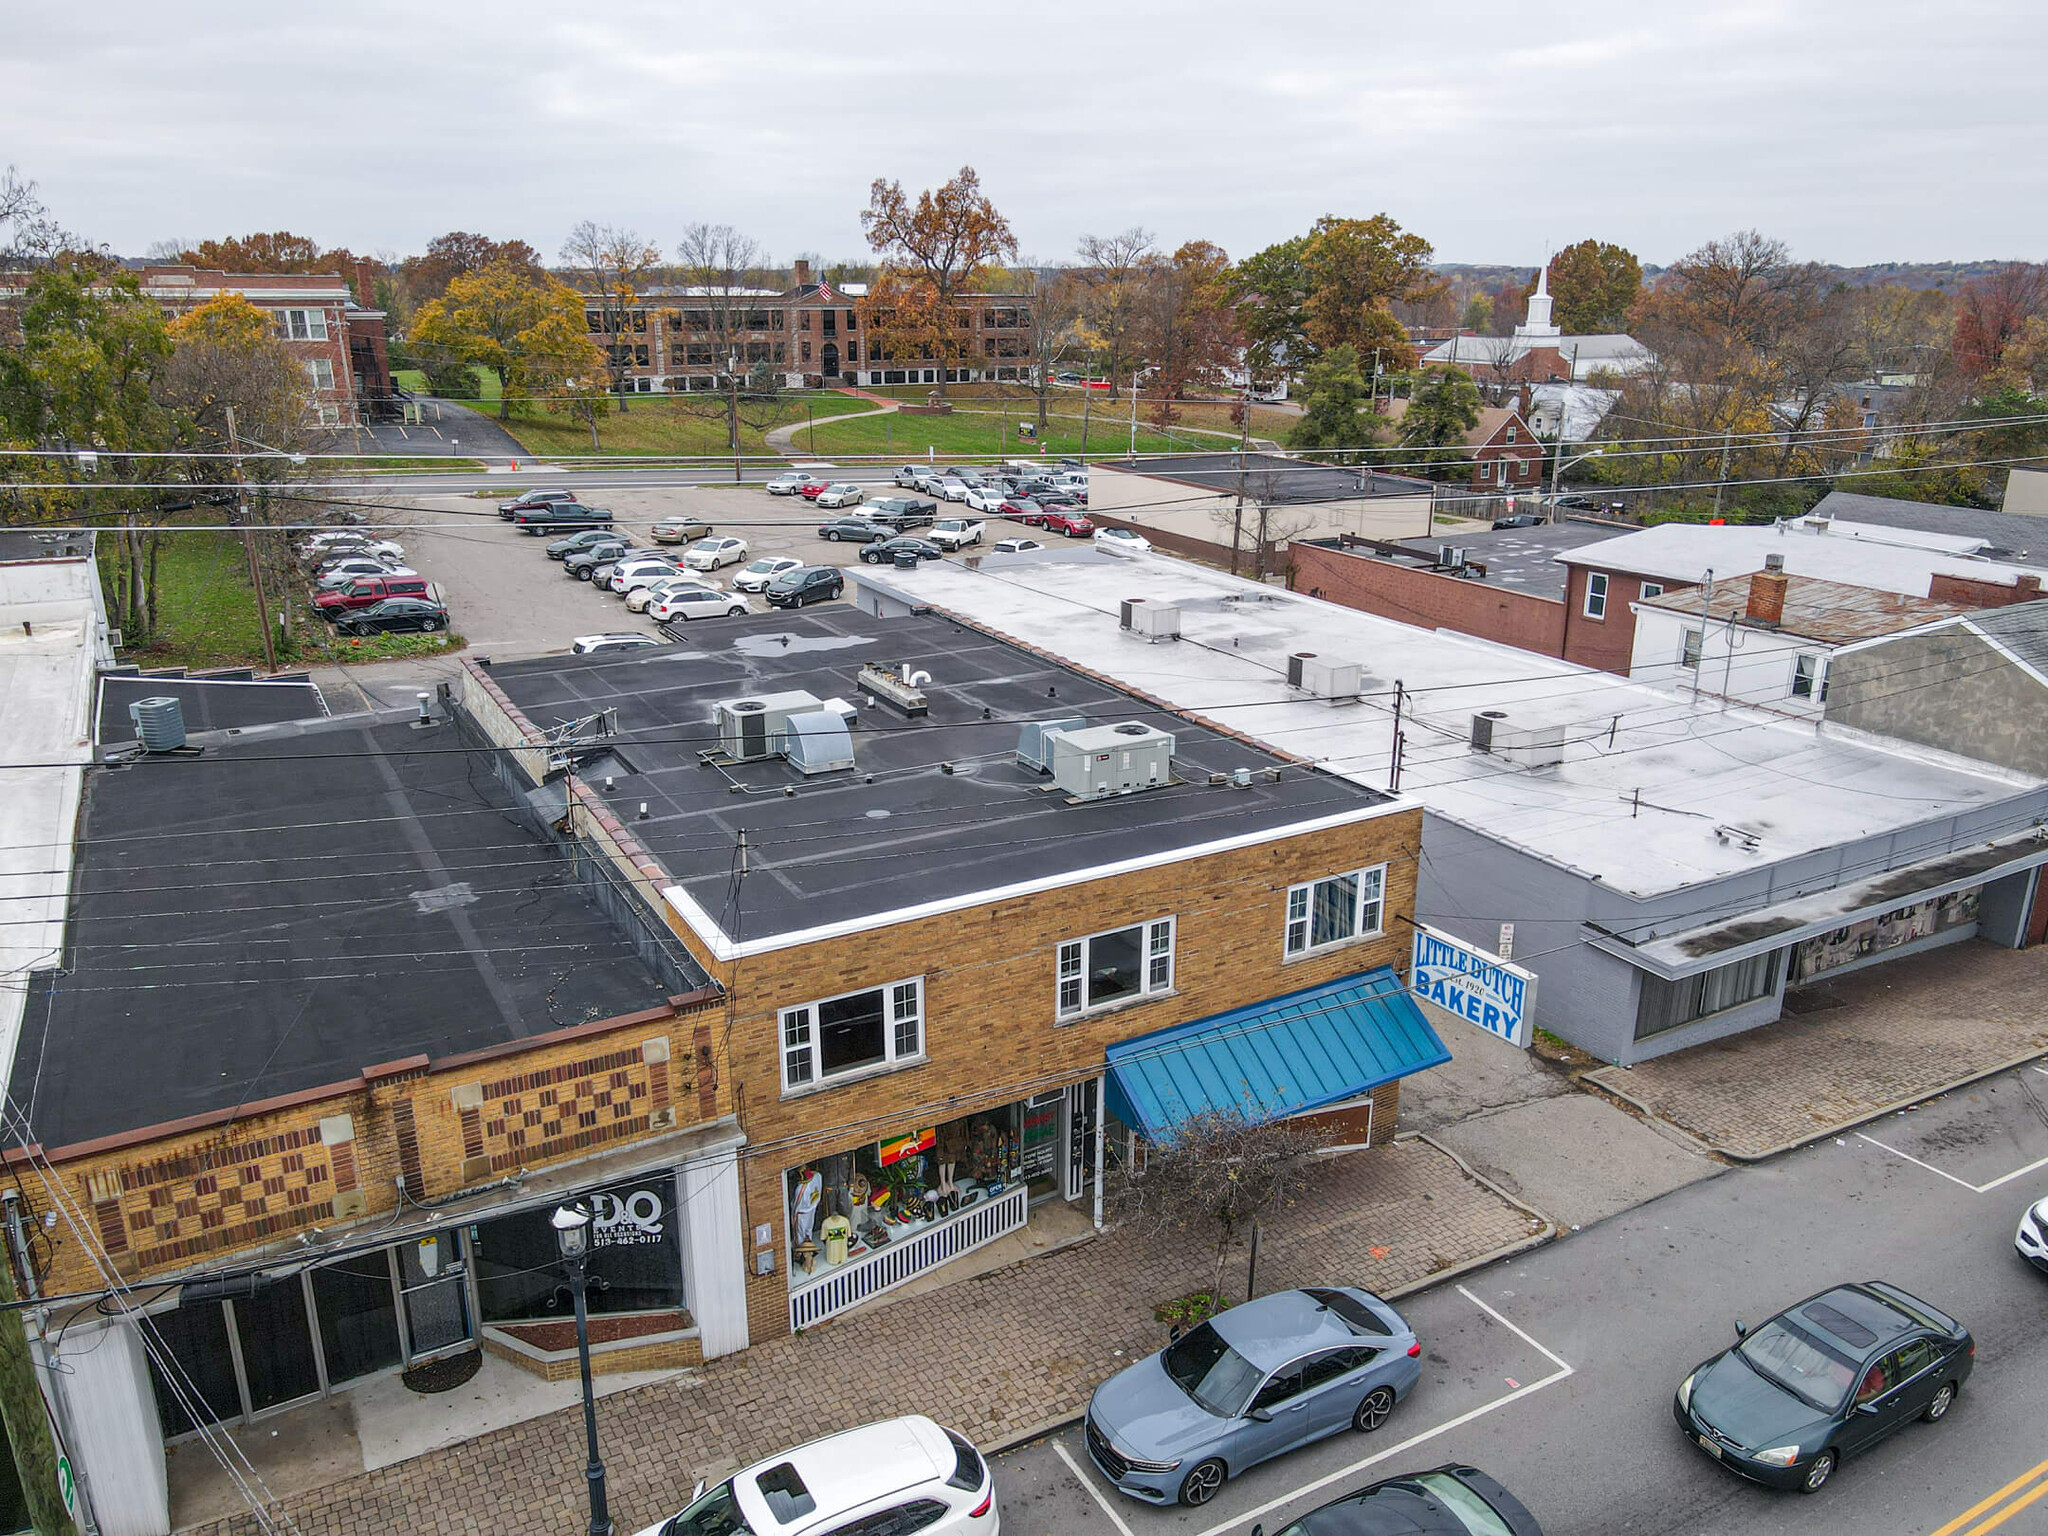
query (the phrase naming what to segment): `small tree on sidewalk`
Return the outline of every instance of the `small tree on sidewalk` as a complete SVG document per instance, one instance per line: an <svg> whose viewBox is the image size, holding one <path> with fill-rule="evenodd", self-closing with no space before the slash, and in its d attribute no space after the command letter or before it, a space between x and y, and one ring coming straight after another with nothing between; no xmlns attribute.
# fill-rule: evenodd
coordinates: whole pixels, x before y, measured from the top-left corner
<svg viewBox="0 0 2048 1536"><path fill-rule="evenodd" d="M1255 1219L1294 1200L1308 1188L1308 1160L1323 1144L1319 1134L1298 1121L1265 1117L1245 1107L1200 1110L1178 1125L1170 1141L1150 1146L1141 1163L1121 1167L1105 1192L1115 1216L1140 1235L1162 1241L1193 1237L1215 1242L1212 1289L1219 1289L1232 1239Z"/></svg>

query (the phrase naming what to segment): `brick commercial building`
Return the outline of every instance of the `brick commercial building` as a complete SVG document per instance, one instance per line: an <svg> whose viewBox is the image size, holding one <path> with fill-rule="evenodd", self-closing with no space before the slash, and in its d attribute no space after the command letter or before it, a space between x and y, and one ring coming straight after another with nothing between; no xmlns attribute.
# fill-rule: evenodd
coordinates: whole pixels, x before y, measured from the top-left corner
<svg viewBox="0 0 2048 1536"><path fill-rule="evenodd" d="M612 732L539 792L594 856L617 868L724 991L714 1030L745 1140L742 1191L749 1334L757 1340L808 1327L1026 1226L1050 1244L1099 1222L1107 1169L1203 1106L1315 1116L1329 1142L1354 1146L1392 1136L1401 1076L1445 1057L1402 985L1419 818L1413 806L1271 753L1022 648L938 619L832 609L723 627L686 657L546 658L470 670L466 706L526 772L547 776L538 744L556 723L616 711Z"/></svg>

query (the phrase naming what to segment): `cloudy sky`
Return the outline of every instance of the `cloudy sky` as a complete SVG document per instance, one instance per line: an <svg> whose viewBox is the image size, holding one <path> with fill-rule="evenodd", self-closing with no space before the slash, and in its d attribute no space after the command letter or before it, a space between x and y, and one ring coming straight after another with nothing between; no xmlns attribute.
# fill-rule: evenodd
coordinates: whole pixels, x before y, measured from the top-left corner
<svg viewBox="0 0 2048 1536"><path fill-rule="evenodd" d="M1098 0L807 7L722 3L277 4L277 0L69 5L8 0L0 64L0 162L13 161L69 227L133 254L155 241L283 228L362 251L410 251L451 227L525 238L550 255L579 218L631 225L669 248L690 221L729 222L755 235L775 257L861 254L858 213L875 176L931 186L971 162L1032 258L1059 259L1081 234L1144 225L1168 244L1208 237L1238 256L1304 229L1317 215L1385 212L1433 241L1440 260L1535 263L1549 247L1596 235L1662 264L1713 236L1751 225L1789 241L1800 256L1841 262L2048 257L2048 106L2039 0L1954 0L1932 9L1900 0L1577 4Z"/></svg>

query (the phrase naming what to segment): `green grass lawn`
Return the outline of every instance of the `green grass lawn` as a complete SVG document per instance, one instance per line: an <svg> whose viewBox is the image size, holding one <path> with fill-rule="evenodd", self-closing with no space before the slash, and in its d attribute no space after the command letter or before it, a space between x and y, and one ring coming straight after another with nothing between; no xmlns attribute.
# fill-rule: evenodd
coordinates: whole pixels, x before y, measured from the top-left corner
<svg viewBox="0 0 2048 1536"><path fill-rule="evenodd" d="M929 447L941 458L990 459L1006 455L1077 454L1083 451L1081 415L1051 415L1045 439L1021 439L1018 424L1036 419L1029 402L1018 401L999 411L977 403L943 416L880 415L839 422L795 434L794 447L801 453L829 457L863 455L912 459L924 457ZM1215 449L1231 446L1236 438L1187 430L1160 431L1140 418L1137 436L1138 452L1161 452ZM1086 452L1099 455L1126 452L1132 440L1127 406L1124 414L1096 413L1088 423Z"/></svg>
<svg viewBox="0 0 2048 1536"><path fill-rule="evenodd" d="M661 395L634 396L623 414L614 400L611 414L598 420L599 453L613 454L686 455L718 456L730 452L724 403L713 394L689 396ZM764 434L778 426L804 422L811 417L871 409L870 403L836 392L784 394L773 399L742 400L740 428L741 451L755 456L768 451ZM588 423L538 407L518 411L503 425L533 454L554 457L587 456L593 452Z"/></svg>

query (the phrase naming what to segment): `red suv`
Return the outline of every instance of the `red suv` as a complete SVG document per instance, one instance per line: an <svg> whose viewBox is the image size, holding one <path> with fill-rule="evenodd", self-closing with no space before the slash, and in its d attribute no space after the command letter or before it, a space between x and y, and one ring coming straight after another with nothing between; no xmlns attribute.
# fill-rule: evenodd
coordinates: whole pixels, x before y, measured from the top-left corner
<svg viewBox="0 0 2048 1536"><path fill-rule="evenodd" d="M393 577L359 576L337 590L319 593L314 600L316 611L332 623L344 613L368 607L391 598L428 599L430 586L424 577Z"/></svg>
<svg viewBox="0 0 2048 1536"><path fill-rule="evenodd" d="M1093 534L1095 526L1087 516L1071 508L1052 508L1045 511L1036 526L1074 538L1086 537Z"/></svg>

